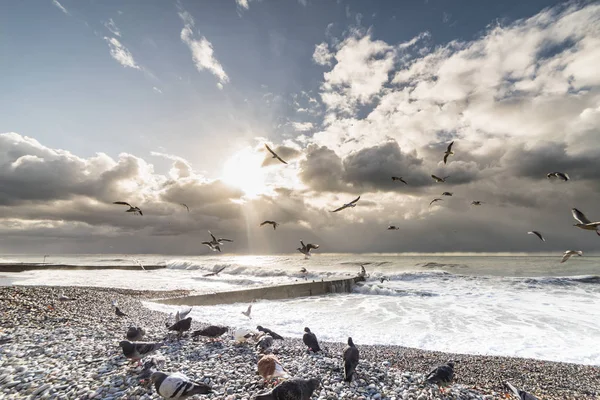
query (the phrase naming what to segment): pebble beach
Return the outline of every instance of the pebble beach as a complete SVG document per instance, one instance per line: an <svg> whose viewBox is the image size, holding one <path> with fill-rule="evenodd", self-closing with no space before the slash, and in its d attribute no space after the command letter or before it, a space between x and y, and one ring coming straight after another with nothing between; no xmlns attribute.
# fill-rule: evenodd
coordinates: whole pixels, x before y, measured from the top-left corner
<svg viewBox="0 0 600 400"><path fill-rule="evenodd" d="M252 342L237 344L230 333L223 335L222 340L214 343L204 338L193 340L188 335L179 340L168 334L165 324L174 320L168 315L145 308L141 302L153 299L187 295L185 291L160 292L102 288L10 286L0 288L0 399L160 399L154 388L139 379L142 369L125 358L119 345L129 326L141 326L147 331L143 341L167 341L159 351L166 360L162 372L180 372L193 379L211 385L215 393L193 397L202 398L236 400L249 399L270 389L256 371L258 355ZM354 381L350 384L343 382L341 353L345 343L322 343L323 353L308 353L300 336L275 342L273 352L293 377L321 379L321 386L314 392L313 399L410 399L415 400L438 399L511 399L502 382L507 381L534 394L541 399L600 399L600 367L528 359L442 353L395 346L364 346L356 342L361 358ZM454 383L443 390L434 385L425 383L424 378L432 368L451 360L456 361ZM112 303L115 299L128 317L119 318L115 315ZM192 320L192 331L207 326L209 321ZM73 300L58 301L61 292ZM318 327L311 327L318 337Z"/></svg>

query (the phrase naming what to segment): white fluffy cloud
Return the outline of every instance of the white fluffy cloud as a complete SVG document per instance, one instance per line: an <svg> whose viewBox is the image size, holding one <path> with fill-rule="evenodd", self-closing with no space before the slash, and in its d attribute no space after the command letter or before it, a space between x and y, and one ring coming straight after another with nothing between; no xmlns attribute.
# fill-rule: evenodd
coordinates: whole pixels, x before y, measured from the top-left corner
<svg viewBox="0 0 600 400"><path fill-rule="evenodd" d="M128 67L136 69L141 69L136 63L132 55L129 51L120 41L115 38L103 37L108 43L110 50L110 55L120 64L125 67Z"/></svg>
<svg viewBox="0 0 600 400"><path fill-rule="evenodd" d="M333 54L329 51L329 47L327 43L323 42L315 46L315 49L313 55L313 59L317 64L322 65L331 65L331 59L333 58Z"/></svg>
<svg viewBox="0 0 600 400"><path fill-rule="evenodd" d="M193 60L198 71L202 71L206 69L218 78L221 85L228 82L229 78L219 61L215 58L213 46L210 41L203 36L199 39L195 39L193 33L194 21L191 15L185 11L179 14L185 25L181 32L181 39L189 48L192 54ZM247 9L247 1L241 3L246 4Z"/></svg>
<svg viewBox="0 0 600 400"><path fill-rule="evenodd" d="M104 23L105 27L114 35L120 37L121 35L120 31L113 20L112 21L112 18L108 20L110 21Z"/></svg>
<svg viewBox="0 0 600 400"><path fill-rule="evenodd" d="M54 5L61 10L64 14L69 15L70 15L69 11L63 6L62 5L61 3L56 0L52 0L52 4Z"/></svg>

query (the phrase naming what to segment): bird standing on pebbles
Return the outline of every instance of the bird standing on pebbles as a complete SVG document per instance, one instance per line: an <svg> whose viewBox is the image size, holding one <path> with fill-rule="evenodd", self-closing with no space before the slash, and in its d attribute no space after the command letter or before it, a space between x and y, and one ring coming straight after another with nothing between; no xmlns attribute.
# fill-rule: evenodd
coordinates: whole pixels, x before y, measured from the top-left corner
<svg viewBox="0 0 600 400"><path fill-rule="evenodd" d="M314 391L320 386L320 380L316 378L312 378L307 380L301 379L295 379L284 381L268 393L260 394L254 397L253 400L310 400Z"/></svg>
<svg viewBox="0 0 600 400"><path fill-rule="evenodd" d="M243 343L245 342L253 336L253 332L249 330L244 328L240 328L240 329L235 330L233 335L236 342L239 343Z"/></svg>
<svg viewBox="0 0 600 400"><path fill-rule="evenodd" d="M115 314L120 317L124 317L128 315L124 313L115 305Z"/></svg>
<svg viewBox="0 0 600 400"><path fill-rule="evenodd" d="M537 397L529 393L522 390L520 390L515 387L510 383L509 382L505 382L505 384L513 393L516 398L520 400L539 400Z"/></svg>
<svg viewBox="0 0 600 400"><path fill-rule="evenodd" d="M303 342L308 348L314 352L318 352L321 351L316 335L313 332L312 334L311 330L307 327L304 328Z"/></svg>
<svg viewBox="0 0 600 400"><path fill-rule="evenodd" d="M192 381L186 376L180 373L174 373L170 375L157 371L152 374L150 379L154 383L157 393L165 399L184 399L199 394L205 394L214 393L211 387L203 383L197 383Z"/></svg>
<svg viewBox="0 0 600 400"><path fill-rule="evenodd" d="M138 341L142 340L142 339L145 334L145 332L143 328L139 327L134 327L132 326L127 330L126 337L129 341Z"/></svg>
<svg viewBox="0 0 600 400"><path fill-rule="evenodd" d="M139 342L133 343L129 341L122 341L118 344L122 349L125 357L130 359L139 363L141 359L153 353L161 347L163 346L164 342L158 342L154 343L150 342Z"/></svg>
<svg viewBox="0 0 600 400"><path fill-rule="evenodd" d="M352 382L352 377L359 362L359 351L354 344L352 338L348 337L347 345L343 351L344 369L344 381L348 382Z"/></svg>
<svg viewBox="0 0 600 400"><path fill-rule="evenodd" d="M258 331L263 332L268 334L275 340L284 340L284 338L282 336L267 328L261 327L263 326L258 325L257 328Z"/></svg>
<svg viewBox="0 0 600 400"><path fill-rule="evenodd" d="M265 383L270 380L275 378L282 377L289 377L289 375L285 369L274 355L264 355L258 360L257 369L259 374L265 381Z"/></svg>
<svg viewBox="0 0 600 400"><path fill-rule="evenodd" d="M189 331L191 327L192 318L191 317L187 317L187 318L181 320L177 322L168 328L169 331L177 331L178 333L178 337L182 337L181 336L185 331Z"/></svg>
<svg viewBox="0 0 600 400"><path fill-rule="evenodd" d="M216 326L210 326L203 329L194 331L191 335L192 338L200 336L203 336L208 337L214 340L218 337L219 337L228 331L228 327Z"/></svg>
<svg viewBox="0 0 600 400"><path fill-rule="evenodd" d="M268 351L272 346L274 342L273 337L268 334L263 334L258 341L256 345L256 347L260 353L268 353Z"/></svg>
<svg viewBox="0 0 600 400"><path fill-rule="evenodd" d="M444 365L439 366L434 369L427 375L426 380L429 383L435 384L441 387L449 385L453 379L454 373L454 362L451 361Z"/></svg>

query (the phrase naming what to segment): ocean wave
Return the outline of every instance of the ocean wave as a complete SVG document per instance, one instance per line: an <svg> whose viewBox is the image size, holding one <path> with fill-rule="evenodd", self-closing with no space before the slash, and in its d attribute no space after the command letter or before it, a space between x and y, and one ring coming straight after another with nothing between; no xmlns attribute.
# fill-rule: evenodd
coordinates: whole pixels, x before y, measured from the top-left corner
<svg viewBox="0 0 600 400"><path fill-rule="evenodd" d="M443 263L433 262L429 262L425 263L417 263L416 266L422 268L429 268L434 269L439 268L437 269L446 268L468 268L468 266L464 264Z"/></svg>
<svg viewBox="0 0 600 400"><path fill-rule="evenodd" d="M398 289L389 288L377 285L358 285L353 288L353 293L358 294L372 295L387 296L397 296L404 297L408 296L427 297L434 297L439 295L439 294L427 291Z"/></svg>
<svg viewBox="0 0 600 400"><path fill-rule="evenodd" d="M581 284L593 284L595 285L600 284L600 276L592 275L584 275L580 276L551 277L546 277L526 278L521 281L528 284L539 285L571 286Z"/></svg>

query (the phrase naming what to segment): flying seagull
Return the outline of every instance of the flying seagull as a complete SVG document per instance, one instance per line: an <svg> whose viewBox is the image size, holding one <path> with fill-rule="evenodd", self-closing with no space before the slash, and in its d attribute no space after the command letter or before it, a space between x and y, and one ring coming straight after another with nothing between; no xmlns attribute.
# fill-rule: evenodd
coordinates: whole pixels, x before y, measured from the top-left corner
<svg viewBox="0 0 600 400"><path fill-rule="evenodd" d="M212 276L216 276L226 268L226 266L222 266L217 270L213 272L203 275L205 277Z"/></svg>
<svg viewBox="0 0 600 400"><path fill-rule="evenodd" d="M389 225L387 229L388 230L399 230L400 228L394 225Z"/></svg>
<svg viewBox="0 0 600 400"><path fill-rule="evenodd" d="M201 242L201 244L203 244L207 246L213 251L217 251L221 252L220 246L218 244L214 244L211 242Z"/></svg>
<svg viewBox="0 0 600 400"><path fill-rule="evenodd" d="M451 192L444 192L443 191L442 196L453 196L453 193Z"/></svg>
<svg viewBox="0 0 600 400"><path fill-rule="evenodd" d="M145 270L145 268L142 262L140 261L142 260L136 259L131 259L144 270Z"/></svg>
<svg viewBox="0 0 600 400"><path fill-rule="evenodd" d="M321 351L318 341L315 334L311 332L309 328L305 326L304 330L305 332L303 336L303 342L308 348L314 352L318 352Z"/></svg>
<svg viewBox="0 0 600 400"><path fill-rule="evenodd" d="M435 175L431 175L432 178L438 183L445 183L447 178L450 176L446 176L442 178L441 178Z"/></svg>
<svg viewBox="0 0 600 400"><path fill-rule="evenodd" d="M402 178L404 177L400 177L392 176L392 181L399 181L407 185L407 182Z"/></svg>
<svg viewBox="0 0 600 400"><path fill-rule="evenodd" d="M314 391L319 387L321 381L317 378L312 378L307 380L296 378L295 379L287 380L276 386L272 391L265 393L256 395L252 400L282 400L280 399L288 400L304 400L311 399Z"/></svg>
<svg viewBox="0 0 600 400"><path fill-rule="evenodd" d="M345 209L351 207L355 207L356 205L356 204L360 198L360 196L357 197L357 198L348 203L347 203L340 207L330 212L337 212Z"/></svg>
<svg viewBox="0 0 600 400"><path fill-rule="evenodd" d="M276 230L277 226L280 224L274 221L266 220L259 225L262 226L268 224L272 225L274 230Z"/></svg>
<svg viewBox="0 0 600 400"><path fill-rule="evenodd" d="M515 387L507 381L505 384L513 393L519 400L539 400L537 397L529 393L522 390L520 390Z"/></svg>
<svg viewBox="0 0 600 400"><path fill-rule="evenodd" d="M426 377L426 381L430 383L436 384L439 386L444 386L448 385L452 381L454 373L454 363L451 361L445 365L439 366L432 370Z"/></svg>
<svg viewBox="0 0 600 400"><path fill-rule="evenodd" d="M478 206L482 204L482 202L480 201L472 201L471 204L472 205Z"/></svg>
<svg viewBox="0 0 600 400"><path fill-rule="evenodd" d="M563 263L567 261L571 256L575 255L582 256L584 252L580 251L566 250L561 260L561 263Z"/></svg>
<svg viewBox="0 0 600 400"><path fill-rule="evenodd" d="M278 340L284 340L284 338L282 336L267 328L261 327L263 326L258 325L256 330L269 334L273 339Z"/></svg>
<svg viewBox="0 0 600 400"><path fill-rule="evenodd" d="M119 343L119 345L122 349L125 357L138 362L143 358L151 354L163 346L164 342L158 342L154 343L148 342L137 342L133 343L129 341L124 340Z"/></svg>
<svg viewBox="0 0 600 400"><path fill-rule="evenodd" d="M558 178L566 182L567 181L570 179L568 175L564 173L560 172L552 172L547 174L548 179L554 178Z"/></svg>
<svg viewBox="0 0 600 400"><path fill-rule="evenodd" d="M257 367L258 372L260 376L262 376L265 382L274 378L281 377L285 377L290 376L285 369L274 355L264 355L258 360Z"/></svg>
<svg viewBox="0 0 600 400"><path fill-rule="evenodd" d="M430 206L434 203L439 201L443 201L444 200L440 198L436 198L432 200L429 205Z"/></svg>
<svg viewBox="0 0 600 400"><path fill-rule="evenodd" d="M448 146L447 149L444 154L444 158L443 160L445 165L447 161L447 159L449 156L454 154L455 153L451 150L454 142L453 140Z"/></svg>
<svg viewBox="0 0 600 400"><path fill-rule="evenodd" d="M310 250L313 249L318 249L320 245L316 244L311 244L309 243L305 245L301 239L300 242L302 247L296 249L305 255L306 257L310 257L311 255Z"/></svg>
<svg viewBox="0 0 600 400"><path fill-rule="evenodd" d="M343 350L344 370L344 381L348 382L352 382L352 377L359 362L359 351L354 344L352 338L348 336L347 347Z"/></svg>
<svg viewBox="0 0 600 400"><path fill-rule="evenodd" d="M253 319L251 317L252 304L250 304L247 309L247 310L242 312L242 314L249 318L249 319Z"/></svg>
<svg viewBox="0 0 600 400"><path fill-rule="evenodd" d="M117 202L113 202L113 204L124 205L131 207L125 212L133 212L134 214L135 215L140 214L138 215L143 216L142 210L138 207L135 207L130 204L126 202L120 201L115 201Z"/></svg>
<svg viewBox="0 0 600 400"><path fill-rule="evenodd" d="M190 212L190 210L188 206L186 205L187 204L181 203L182 206L186 208L188 213Z"/></svg>
<svg viewBox="0 0 600 400"><path fill-rule="evenodd" d="M530 231L526 233L530 234L535 235L541 240L545 242L545 239L540 232L536 231Z"/></svg>
<svg viewBox="0 0 600 400"><path fill-rule="evenodd" d="M272 158L275 158L282 162L282 163L287 164L286 160L285 162L281 157L279 157L266 143L265 146L267 149L273 156Z"/></svg>
<svg viewBox="0 0 600 400"><path fill-rule="evenodd" d="M591 222L582 212L575 208L572 208L572 215L579 223L573 225L585 230L591 230L595 231L599 236L600 234L599 226L600 228L600 222Z"/></svg>
<svg viewBox="0 0 600 400"><path fill-rule="evenodd" d="M223 245L223 242L233 242L233 240L224 238L217 238L209 231L207 232L211 235L212 241L212 242L221 245Z"/></svg>
<svg viewBox="0 0 600 400"><path fill-rule="evenodd" d="M159 371L157 371L152 374L150 378L153 383L158 394L165 399L184 399L199 394L203 394L214 393L211 387L203 383L192 382L188 377L178 372L169 375Z"/></svg>

